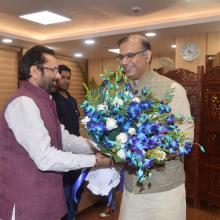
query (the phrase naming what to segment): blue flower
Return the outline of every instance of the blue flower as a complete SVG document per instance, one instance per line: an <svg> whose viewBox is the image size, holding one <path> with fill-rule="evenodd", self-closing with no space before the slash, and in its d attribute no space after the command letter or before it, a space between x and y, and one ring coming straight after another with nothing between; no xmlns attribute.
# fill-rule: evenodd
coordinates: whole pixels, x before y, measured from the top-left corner
<svg viewBox="0 0 220 220"><path fill-rule="evenodd" d="M189 154L192 150L192 143L187 141L186 140L184 147L186 151L186 154Z"/></svg>
<svg viewBox="0 0 220 220"><path fill-rule="evenodd" d="M124 116L117 114L115 117L116 122L117 120L117 124L119 124L119 125L124 123L126 119L125 118Z"/></svg>
<svg viewBox="0 0 220 220"><path fill-rule="evenodd" d="M114 146L115 142L111 140L106 136L103 138L103 145L108 148L112 148Z"/></svg>
<svg viewBox="0 0 220 220"><path fill-rule="evenodd" d="M149 100L145 100L141 102L141 106L143 110L149 110L151 106L151 102Z"/></svg>
<svg viewBox="0 0 220 220"><path fill-rule="evenodd" d="M150 159L145 159L143 164L143 168L145 168L149 169L153 167L154 161L156 159L152 158L148 158Z"/></svg>
<svg viewBox="0 0 220 220"><path fill-rule="evenodd" d="M137 173L137 175L140 179L144 174L142 169L141 169L139 169Z"/></svg>
<svg viewBox="0 0 220 220"><path fill-rule="evenodd" d="M99 114L95 112L96 113L91 114L90 117L91 117L90 120L91 123L97 123L102 121L103 120L100 114Z"/></svg>
<svg viewBox="0 0 220 220"><path fill-rule="evenodd" d="M129 106L127 111L128 117L134 118L138 118L140 115L141 111L141 107L140 103L135 102L131 102Z"/></svg>
<svg viewBox="0 0 220 220"><path fill-rule="evenodd" d="M179 142L176 140L172 140L174 141L171 141L169 145L173 150L173 151L177 151L179 148Z"/></svg>
<svg viewBox="0 0 220 220"><path fill-rule="evenodd" d="M129 84L128 82L125 86L127 91L131 91L132 89L130 82Z"/></svg>
<svg viewBox="0 0 220 220"><path fill-rule="evenodd" d="M150 127L151 133L156 135L160 133L161 131L161 126L162 125L158 124L154 123L156 124L151 124Z"/></svg>
<svg viewBox="0 0 220 220"><path fill-rule="evenodd" d="M125 121L121 126L121 130L124 132L128 132L129 128L133 127L132 126L132 122L130 121Z"/></svg>
<svg viewBox="0 0 220 220"><path fill-rule="evenodd" d="M171 112L171 110L170 106L166 105L162 103L161 102L158 108L158 111L160 114L167 113Z"/></svg>
<svg viewBox="0 0 220 220"><path fill-rule="evenodd" d="M104 123L101 122L96 124L97 123L94 123L90 121L90 122L87 123L87 127L90 132L95 136L100 137L104 135L104 134L107 130Z"/></svg>
<svg viewBox="0 0 220 220"><path fill-rule="evenodd" d="M173 125L175 122L175 118L173 114L169 115L166 119L166 123L169 125Z"/></svg>

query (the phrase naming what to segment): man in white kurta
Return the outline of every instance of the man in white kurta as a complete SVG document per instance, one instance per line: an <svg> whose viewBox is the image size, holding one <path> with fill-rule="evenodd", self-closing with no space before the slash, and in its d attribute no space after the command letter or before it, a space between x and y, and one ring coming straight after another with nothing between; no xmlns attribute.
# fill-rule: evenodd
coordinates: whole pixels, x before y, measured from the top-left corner
<svg viewBox="0 0 220 220"><path fill-rule="evenodd" d="M94 148L87 139L71 135L58 121L55 105L50 94L53 83L53 81L60 78L57 68L58 64L53 50L42 46L36 46L28 50L20 62L21 76L23 82L21 86L5 105L0 115L0 210L0 219L33 220L55 220L62 217L66 211L63 190L62 177L62 173L72 170L103 165L108 166L110 163L110 159L94 152Z"/></svg>
<svg viewBox="0 0 220 220"><path fill-rule="evenodd" d="M125 178L124 182L125 188L122 199L120 210L119 220L185 220L186 218L185 182L185 176L183 163L178 156L175 160L167 161L164 166L154 168L152 171L152 177L144 183L142 189L137 184L137 178L134 171L130 167L125 167ZM173 114L183 115L186 118L183 124L180 128L193 142L194 124L191 118L190 108L185 89L178 83L151 70L150 64L152 54L150 44L144 36L140 35L130 35L118 41L120 48L119 61L125 72L131 81L132 88L140 94L143 87L151 88L158 99L163 99L169 89L174 89L174 96L170 105Z"/></svg>

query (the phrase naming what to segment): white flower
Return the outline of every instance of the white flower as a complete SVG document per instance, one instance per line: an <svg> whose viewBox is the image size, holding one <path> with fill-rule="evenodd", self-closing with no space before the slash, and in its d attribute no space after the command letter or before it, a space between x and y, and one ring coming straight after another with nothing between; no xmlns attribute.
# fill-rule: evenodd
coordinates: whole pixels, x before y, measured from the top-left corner
<svg viewBox="0 0 220 220"><path fill-rule="evenodd" d="M125 148L125 144L120 143L122 144L120 144L121 149L124 149Z"/></svg>
<svg viewBox="0 0 220 220"><path fill-rule="evenodd" d="M116 120L112 118L107 118L106 122L106 126L107 130L112 130L118 127Z"/></svg>
<svg viewBox="0 0 220 220"><path fill-rule="evenodd" d="M134 128L129 128L128 132L130 135L134 135L136 133L136 129Z"/></svg>
<svg viewBox="0 0 220 220"><path fill-rule="evenodd" d="M125 133L120 133L120 134L116 136L116 140L121 143L124 144L126 143L128 139L128 135Z"/></svg>
<svg viewBox="0 0 220 220"><path fill-rule="evenodd" d="M137 122L137 127L143 126L141 125L143 124L139 122L138 124Z"/></svg>
<svg viewBox="0 0 220 220"><path fill-rule="evenodd" d="M104 111L108 110L108 106L104 103L105 104L100 104L97 106L97 110L100 111Z"/></svg>
<svg viewBox="0 0 220 220"><path fill-rule="evenodd" d="M87 124L90 120L91 119L87 116L81 120L81 122L83 125L87 125Z"/></svg>
<svg viewBox="0 0 220 220"><path fill-rule="evenodd" d="M116 96L113 100L112 104L115 106L119 106L124 104L122 103L124 103L122 99L121 99Z"/></svg>
<svg viewBox="0 0 220 220"><path fill-rule="evenodd" d="M125 160L126 159L126 155L124 150L123 149L119 149L121 150L117 151L117 156L122 159Z"/></svg>
<svg viewBox="0 0 220 220"><path fill-rule="evenodd" d="M135 97L131 100L134 102L140 103L140 98L136 97Z"/></svg>
<svg viewBox="0 0 220 220"><path fill-rule="evenodd" d="M132 97L133 97L133 94L131 92L127 91L126 90L125 95Z"/></svg>
<svg viewBox="0 0 220 220"><path fill-rule="evenodd" d="M156 157L154 157L158 160L165 160L166 156L166 153L164 151L157 149L156 148L155 154L156 152Z"/></svg>

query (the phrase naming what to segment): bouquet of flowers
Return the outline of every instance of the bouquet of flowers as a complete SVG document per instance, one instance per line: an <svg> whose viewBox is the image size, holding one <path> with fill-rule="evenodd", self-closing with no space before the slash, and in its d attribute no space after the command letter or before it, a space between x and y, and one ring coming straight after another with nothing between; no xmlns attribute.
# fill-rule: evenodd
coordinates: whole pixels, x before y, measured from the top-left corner
<svg viewBox="0 0 220 220"><path fill-rule="evenodd" d="M114 158L115 162L123 162L137 170L136 174L140 183L151 175L150 169L156 164L164 164L166 160L179 156L186 156L192 149L192 145L190 140L188 140L186 134L182 133L178 126L183 122L184 118L179 115L172 115L171 109L168 105L172 99L172 90L168 91L163 100L158 100L150 89L143 88L139 97L132 89L128 79L121 68L115 72L106 69L101 76L103 82L98 88L90 89L85 84L86 92L85 99L81 106L85 113L85 117L82 121L86 129L88 135L91 140L96 143L98 149L102 152Z"/></svg>

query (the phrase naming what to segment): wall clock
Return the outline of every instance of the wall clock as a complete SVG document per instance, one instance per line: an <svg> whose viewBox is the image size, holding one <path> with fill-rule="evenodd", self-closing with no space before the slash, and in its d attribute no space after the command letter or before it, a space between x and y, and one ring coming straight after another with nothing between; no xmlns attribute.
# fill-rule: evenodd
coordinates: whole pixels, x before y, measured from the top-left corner
<svg viewBox="0 0 220 220"><path fill-rule="evenodd" d="M200 53L200 51L198 45L194 43L187 43L184 45L183 46L180 51L181 57L183 60L189 62L193 61L199 57Z"/></svg>

